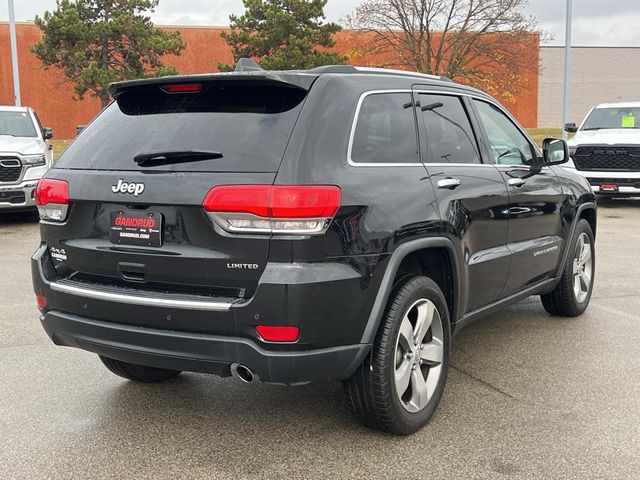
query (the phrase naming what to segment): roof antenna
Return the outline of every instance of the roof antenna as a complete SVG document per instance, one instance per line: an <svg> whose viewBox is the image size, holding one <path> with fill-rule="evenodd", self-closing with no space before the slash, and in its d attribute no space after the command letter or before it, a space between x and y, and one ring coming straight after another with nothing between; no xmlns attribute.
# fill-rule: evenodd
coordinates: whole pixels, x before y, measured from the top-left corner
<svg viewBox="0 0 640 480"><path fill-rule="evenodd" d="M235 69L236 73L237 72L263 71L263 69L258 63L251 59L247 58L240 58L237 63Z"/></svg>

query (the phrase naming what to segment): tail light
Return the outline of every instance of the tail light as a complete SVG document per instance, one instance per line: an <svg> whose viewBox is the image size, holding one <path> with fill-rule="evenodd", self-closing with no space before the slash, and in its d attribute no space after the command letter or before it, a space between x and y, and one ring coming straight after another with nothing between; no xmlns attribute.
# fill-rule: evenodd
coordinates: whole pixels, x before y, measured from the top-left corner
<svg viewBox="0 0 640 480"><path fill-rule="evenodd" d="M35 200L41 219L48 221L62 222L66 219L69 202L69 187L68 182L61 180L44 178L38 181L35 192Z"/></svg>
<svg viewBox="0 0 640 480"><path fill-rule="evenodd" d="M324 233L339 208L341 201L341 190L336 186L229 185L211 188L203 202L203 206L215 223L228 232L312 235Z"/></svg>

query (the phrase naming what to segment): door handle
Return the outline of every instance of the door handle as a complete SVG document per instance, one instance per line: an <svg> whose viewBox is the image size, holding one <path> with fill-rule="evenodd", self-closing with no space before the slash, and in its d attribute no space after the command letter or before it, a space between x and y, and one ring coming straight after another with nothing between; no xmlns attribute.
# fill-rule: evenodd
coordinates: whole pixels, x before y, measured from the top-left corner
<svg viewBox="0 0 640 480"><path fill-rule="evenodd" d="M437 184L438 188L443 189L448 189L452 190L456 188L461 185L461 180L454 178L443 178L445 179L438 180Z"/></svg>
<svg viewBox="0 0 640 480"><path fill-rule="evenodd" d="M512 178L507 181L508 185L514 187L522 187L526 182L524 179L520 178Z"/></svg>

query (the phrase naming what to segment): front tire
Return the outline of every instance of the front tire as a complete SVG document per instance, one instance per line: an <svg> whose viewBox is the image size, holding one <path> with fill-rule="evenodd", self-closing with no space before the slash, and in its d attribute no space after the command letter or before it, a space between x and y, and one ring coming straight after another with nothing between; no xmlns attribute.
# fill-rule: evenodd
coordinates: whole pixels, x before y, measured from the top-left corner
<svg viewBox="0 0 640 480"><path fill-rule="evenodd" d="M369 427L400 435L406 435L416 432L430 420L442 396L449 366L450 338L450 320L445 298L437 284L427 277L417 276L406 280L396 287L390 298L370 354L353 376L343 382L347 403L358 419Z"/></svg>
<svg viewBox="0 0 640 480"><path fill-rule="evenodd" d="M570 247L569 253L560 281L554 290L547 294L541 295L541 300L546 311L553 315L572 317L581 315L588 307L592 293L595 275L595 241L590 224L584 219L579 219Z"/></svg>
<svg viewBox="0 0 640 480"><path fill-rule="evenodd" d="M130 363L102 356L99 357L103 364L114 374L132 381L144 383L159 383L177 377L181 372L179 371L169 370L145 366Z"/></svg>

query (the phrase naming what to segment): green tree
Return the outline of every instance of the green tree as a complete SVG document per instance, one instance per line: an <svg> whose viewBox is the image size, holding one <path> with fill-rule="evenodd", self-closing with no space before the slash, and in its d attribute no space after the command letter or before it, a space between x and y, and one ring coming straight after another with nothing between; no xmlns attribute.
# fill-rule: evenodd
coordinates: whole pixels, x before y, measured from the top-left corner
<svg viewBox="0 0 640 480"><path fill-rule="evenodd" d="M35 22L44 34L42 40L29 48L40 59L45 69L55 67L63 69L67 79L75 84L75 91L81 100L87 92L100 99L103 109L109 102L108 86L111 82L153 76L159 76L177 73L174 67L164 65L161 60L162 55L168 54L179 55L185 46L179 32L167 32L154 27L147 13L153 12L160 0L57 0L56 10L46 11L42 17L36 17Z"/></svg>
<svg viewBox="0 0 640 480"><path fill-rule="evenodd" d="M343 64L347 58L336 53L318 49L332 47L336 44L331 35L341 30L340 26L334 23L324 23L324 10L327 0L243 0L245 12L242 16L230 15L231 32L221 34L231 48L235 62L243 57L256 59L266 69L274 70L297 69L306 69L329 64ZM230 70L232 66L219 64L220 70Z"/></svg>

